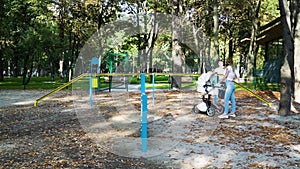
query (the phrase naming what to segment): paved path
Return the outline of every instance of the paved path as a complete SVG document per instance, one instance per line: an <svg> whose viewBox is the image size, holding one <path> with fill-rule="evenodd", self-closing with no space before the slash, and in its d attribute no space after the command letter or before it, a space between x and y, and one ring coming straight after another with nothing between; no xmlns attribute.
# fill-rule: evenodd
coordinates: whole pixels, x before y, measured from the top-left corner
<svg viewBox="0 0 300 169"><path fill-rule="evenodd" d="M34 101L39 98L50 92L52 90L0 90L0 107L3 107L17 105L28 105L32 104L33 106ZM138 84L136 85L129 85L128 87L128 91L133 91L140 92L140 85ZM126 91L127 90L123 87L118 87L120 88L114 88L113 87L112 92ZM152 91L152 89L147 89L147 91ZM159 89L155 89L156 92ZM58 93L61 92L60 90Z"/></svg>
<svg viewBox="0 0 300 169"><path fill-rule="evenodd" d="M44 90L43 91L37 90L0 90L0 107L3 107L17 105L24 105L33 104L35 100L49 92L50 91Z"/></svg>

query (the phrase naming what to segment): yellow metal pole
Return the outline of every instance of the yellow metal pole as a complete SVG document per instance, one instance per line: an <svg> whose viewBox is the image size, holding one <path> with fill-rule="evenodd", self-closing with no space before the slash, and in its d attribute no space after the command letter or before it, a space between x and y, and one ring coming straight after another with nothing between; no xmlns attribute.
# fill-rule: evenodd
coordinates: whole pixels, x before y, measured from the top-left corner
<svg viewBox="0 0 300 169"><path fill-rule="evenodd" d="M82 78L82 77L87 76L87 74L83 74L73 79L67 83L55 89L43 96L38 99L34 102L34 107L36 107L38 102L57 92L61 90L66 87Z"/></svg>
<svg viewBox="0 0 300 169"><path fill-rule="evenodd" d="M266 100L258 95L254 93L254 92L247 88L236 82L234 82L234 83L245 90L249 93L256 97L257 98L268 105L268 107L271 107L271 103Z"/></svg>
<svg viewBox="0 0 300 169"><path fill-rule="evenodd" d="M94 77L99 76L140 76L140 74L138 73L103 73L101 74L93 74L93 77L96 76ZM176 76L190 76L188 77L196 76L200 76L200 74L186 74L180 73L182 74L178 73L155 73L155 75L159 75L163 76L161 75ZM152 75L152 73L145 73L145 75Z"/></svg>
<svg viewBox="0 0 300 169"><path fill-rule="evenodd" d="M50 92L38 99L34 102L34 107L36 107L39 101L40 101L57 92L61 90L66 87L82 78L82 77L87 76L89 75L87 74L83 74L65 84L57 88ZM102 76L134 76L134 75L138 76L141 74L137 73L104 73L102 74L93 74L93 77ZM161 75L178 76L199 76L199 74L186 74L168 73L156 73L156 75ZM152 73L146 73L146 75L152 75Z"/></svg>

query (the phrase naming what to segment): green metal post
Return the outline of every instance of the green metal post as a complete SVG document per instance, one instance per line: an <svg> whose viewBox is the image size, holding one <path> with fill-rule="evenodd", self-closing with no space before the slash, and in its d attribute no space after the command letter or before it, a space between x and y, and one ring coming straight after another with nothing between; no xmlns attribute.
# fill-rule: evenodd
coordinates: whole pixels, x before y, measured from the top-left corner
<svg viewBox="0 0 300 169"><path fill-rule="evenodd" d="M109 56L109 73L112 73L113 71L113 61L114 57L113 54L110 53ZM109 92L111 92L112 84L112 76L109 76Z"/></svg>

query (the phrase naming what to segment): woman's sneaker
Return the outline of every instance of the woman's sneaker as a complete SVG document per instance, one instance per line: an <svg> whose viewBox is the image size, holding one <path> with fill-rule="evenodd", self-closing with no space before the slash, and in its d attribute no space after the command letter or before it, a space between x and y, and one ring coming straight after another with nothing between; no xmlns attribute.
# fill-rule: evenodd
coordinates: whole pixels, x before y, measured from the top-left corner
<svg viewBox="0 0 300 169"><path fill-rule="evenodd" d="M232 117L236 117L236 116L235 112L231 112L233 113L229 113L228 116Z"/></svg>
<svg viewBox="0 0 300 169"><path fill-rule="evenodd" d="M218 117L222 119L224 118L228 118L230 117L226 114L224 113L218 116Z"/></svg>

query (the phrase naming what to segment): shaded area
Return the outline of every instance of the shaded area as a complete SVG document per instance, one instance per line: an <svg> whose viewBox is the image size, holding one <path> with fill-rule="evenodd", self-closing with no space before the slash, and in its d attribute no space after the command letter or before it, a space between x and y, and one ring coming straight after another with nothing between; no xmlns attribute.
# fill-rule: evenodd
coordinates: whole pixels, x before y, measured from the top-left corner
<svg viewBox="0 0 300 169"><path fill-rule="evenodd" d="M133 168L164 168L163 165L158 165L146 160L120 157L108 152L104 151L87 136L85 132L81 127L76 115L73 111L72 102L47 101L48 104L41 105L35 108L31 106L17 106L4 108L0 108L1 117L0 130L0 159L1 167L8 168L50 168Z"/></svg>
<svg viewBox="0 0 300 169"><path fill-rule="evenodd" d="M80 124L74 111L73 103L71 98L70 92L64 91L54 97L44 102L38 107L32 107L32 105L27 105L8 107L0 107L0 159L1 167L6 168L116 168L210 168L299 168L300 164L300 131L299 126L300 118L300 114L295 114L285 117L278 116L276 113L276 106L278 102L279 93L270 91L257 91L255 92L271 102L275 107L269 108L263 103L256 98L251 96L244 91L236 91L237 106L237 117L218 121L218 125L211 135L203 141L200 134L207 129L202 126L208 116L197 114L191 115L187 113L187 116L193 116L195 120L191 125L186 127L192 134L182 139L178 145L158 156L151 158L131 158L121 157L107 151L100 145L95 144L83 129ZM165 119L152 119L152 125L164 125L161 120L166 120L166 125L169 120L174 120L170 113L178 108L183 104L172 104L173 106L169 113L164 114ZM116 109L115 106L101 105L101 109L106 110L104 117L107 119L115 117L118 113L108 113L121 109ZM196 93L192 92L187 92L191 99L197 99ZM139 107L137 103L138 99L131 98L137 111ZM171 95L178 95L178 92L170 93L167 99L172 99ZM184 105L188 105L188 101ZM179 130L182 128L175 128Z"/></svg>

